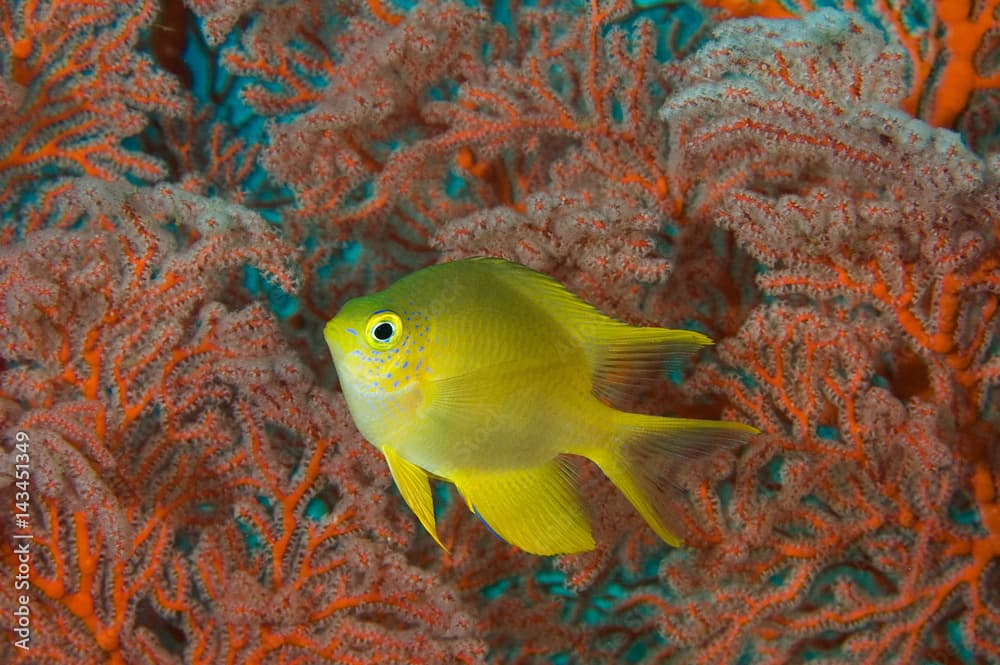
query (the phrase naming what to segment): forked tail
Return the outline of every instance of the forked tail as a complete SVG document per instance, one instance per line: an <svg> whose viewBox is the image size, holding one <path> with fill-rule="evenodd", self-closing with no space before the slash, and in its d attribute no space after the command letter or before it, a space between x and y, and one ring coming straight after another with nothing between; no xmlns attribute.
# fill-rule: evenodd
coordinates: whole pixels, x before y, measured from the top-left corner
<svg viewBox="0 0 1000 665"><path fill-rule="evenodd" d="M682 531L677 502L678 488L673 486L671 478L683 466L695 458L702 457L723 449L729 449L744 444L749 436L759 432L756 428L737 422L683 419L617 412L620 423L610 445L588 455L623 493L656 533L667 543L673 546L680 546Z"/></svg>

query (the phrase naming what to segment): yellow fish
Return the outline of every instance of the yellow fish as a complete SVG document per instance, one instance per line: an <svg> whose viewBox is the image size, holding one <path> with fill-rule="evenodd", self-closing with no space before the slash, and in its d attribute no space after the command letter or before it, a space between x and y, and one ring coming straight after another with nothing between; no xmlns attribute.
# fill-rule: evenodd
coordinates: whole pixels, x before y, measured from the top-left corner
<svg viewBox="0 0 1000 665"><path fill-rule="evenodd" d="M454 482L470 508L500 537L527 552L545 555L586 551L595 546L587 514L563 455L581 455L596 463L666 543L679 546L674 507L656 499L662 481L656 462L682 463L684 459L741 443L758 430L740 423L647 416L616 410L610 404L712 341L693 331L630 326L604 315L551 278L518 264L494 258L475 258L432 266L407 276L380 293L349 300L323 330L351 413L362 435L384 454L392 476L405 501L438 544L429 476Z"/></svg>

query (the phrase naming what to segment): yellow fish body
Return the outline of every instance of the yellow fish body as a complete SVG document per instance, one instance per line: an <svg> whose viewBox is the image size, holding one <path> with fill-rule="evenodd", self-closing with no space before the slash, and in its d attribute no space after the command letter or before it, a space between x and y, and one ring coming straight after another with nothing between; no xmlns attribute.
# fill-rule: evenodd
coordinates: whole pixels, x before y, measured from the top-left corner
<svg viewBox="0 0 1000 665"><path fill-rule="evenodd" d="M712 341L698 332L629 326L606 316L545 275L502 259L476 258L431 266L401 279L383 292L350 300L323 330L351 413L362 435L384 453L396 486L423 526L438 542L429 479L431 475L454 483L468 504L500 537L528 552L545 555L585 551L594 547L589 521L563 454L582 455L597 464L667 544L679 545L671 506L657 500L656 458L667 454L670 463L743 442L756 429L739 423L658 417L621 412L610 405L640 382L654 377Z"/></svg>

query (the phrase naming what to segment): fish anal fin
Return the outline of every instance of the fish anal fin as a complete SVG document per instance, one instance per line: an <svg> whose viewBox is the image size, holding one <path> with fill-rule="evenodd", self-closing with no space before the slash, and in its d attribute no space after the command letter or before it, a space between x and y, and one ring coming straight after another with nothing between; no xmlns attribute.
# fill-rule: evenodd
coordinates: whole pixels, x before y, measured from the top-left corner
<svg viewBox="0 0 1000 665"><path fill-rule="evenodd" d="M392 477L404 500L425 529L444 550L448 551L437 535L433 503L428 473L416 465L403 458L392 447L383 447L382 451L387 461Z"/></svg>
<svg viewBox="0 0 1000 665"><path fill-rule="evenodd" d="M542 555L562 554L592 550L595 545L586 512L579 497L571 472L561 460L557 459L537 467L518 469L458 471L450 476L472 509L479 515L492 531L504 540L527 552Z"/></svg>

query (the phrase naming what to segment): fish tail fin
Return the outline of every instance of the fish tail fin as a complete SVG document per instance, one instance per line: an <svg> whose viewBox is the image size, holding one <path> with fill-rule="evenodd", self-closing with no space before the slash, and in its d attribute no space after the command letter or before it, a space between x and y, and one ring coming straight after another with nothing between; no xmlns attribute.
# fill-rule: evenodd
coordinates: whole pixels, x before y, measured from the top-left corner
<svg viewBox="0 0 1000 665"><path fill-rule="evenodd" d="M586 453L626 497L662 540L675 547L682 544L683 529L678 502L680 491L670 477L691 460L720 450L733 448L743 444L749 436L758 433L758 429L736 422L670 418L618 412L616 428L609 446Z"/></svg>

